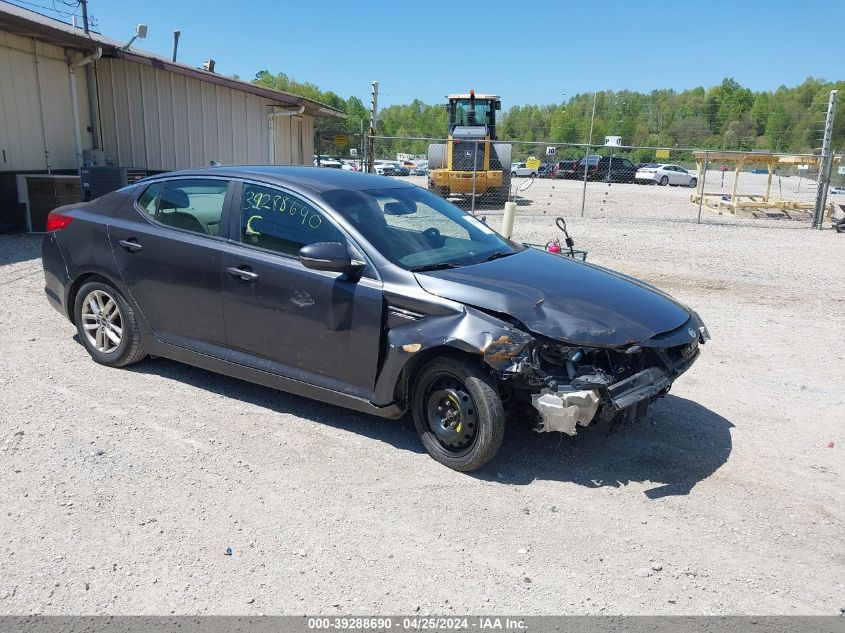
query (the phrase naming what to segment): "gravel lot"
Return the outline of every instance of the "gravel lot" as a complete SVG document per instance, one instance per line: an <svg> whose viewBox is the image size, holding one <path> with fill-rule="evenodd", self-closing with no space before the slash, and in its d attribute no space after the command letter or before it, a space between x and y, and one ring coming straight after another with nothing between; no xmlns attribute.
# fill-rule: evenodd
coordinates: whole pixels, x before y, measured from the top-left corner
<svg viewBox="0 0 845 633"><path fill-rule="evenodd" d="M735 219L704 210L705 224L697 225L687 189L590 184L588 214L581 219L578 183L541 182L531 189L531 205L520 207L516 238L541 243L555 236L553 215L566 214L571 233L592 260L650 281L698 309L713 334L699 361L652 410L650 420L610 434L601 426L584 430L576 439L531 433L525 425L511 424L500 457L488 469L470 476L449 471L423 453L411 423L369 417L160 359L119 371L94 364L76 339L74 327L54 312L43 296L38 237L0 236L0 603L0 613L92 614L514 613L523 614L839 614L845 603L845 487L842 317L845 306L845 235L808 230L806 219Z"/></svg>

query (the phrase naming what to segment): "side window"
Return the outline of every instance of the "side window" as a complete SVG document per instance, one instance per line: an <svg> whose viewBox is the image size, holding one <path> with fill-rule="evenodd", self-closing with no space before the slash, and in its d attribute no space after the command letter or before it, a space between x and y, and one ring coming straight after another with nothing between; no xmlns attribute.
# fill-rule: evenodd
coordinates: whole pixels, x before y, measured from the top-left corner
<svg viewBox="0 0 845 633"><path fill-rule="evenodd" d="M347 240L341 231L337 228L316 209L301 199L285 192L268 187L244 183L241 201L241 242L287 255L296 257L300 248L309 244L321 242L338 242L347 245Z"/></svg>
<svg viewBox="0 0 845 633"><path fill-rule="evenodd" d="M146 188L138 199L137 202L138 207L152 218L154 218L159 194L162 186L161 183L153 183Z"/></svg>
<svg viewBox="0 0 845 633"><path fill-rule="evenodd" d="M165 182L161 190L155 218L159 223L176 228L202 234L214 236L218 235L228 185L228 181L212 179L179 179Z"/></svg>

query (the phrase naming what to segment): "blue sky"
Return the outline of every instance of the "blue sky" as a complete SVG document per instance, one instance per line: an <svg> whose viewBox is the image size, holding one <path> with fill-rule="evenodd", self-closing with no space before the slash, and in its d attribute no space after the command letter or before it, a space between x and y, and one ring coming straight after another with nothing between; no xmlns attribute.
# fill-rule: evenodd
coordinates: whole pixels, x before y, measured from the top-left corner
<svg viewBox="0 0 845 633"><path fill-rule="evenodd" d="M381 85L380 104L406 103L417 97L431 103L441 102L447 93L471 89L501 94L505 105L558 102L577 93L605 89L625 89L684 88L715 85L728 75L754 91L794 85L811 75L831 80L845 77L841 29L845 12L843 0L697 1L570 0L530 2L407 0L385 2L260 0L213 2L206 0L89 0L90 13L97 18L100 32L128 41L137 22L147 23L150 35L138 46L165 55L170 54L173 29L180 29L179 61L198 66L208 57L216 59L218 72L248 80L265 68L346 96L355 94L368 103L370 81L378 79ZM52 0L30 0L41 5L53 5Z"/></svg>

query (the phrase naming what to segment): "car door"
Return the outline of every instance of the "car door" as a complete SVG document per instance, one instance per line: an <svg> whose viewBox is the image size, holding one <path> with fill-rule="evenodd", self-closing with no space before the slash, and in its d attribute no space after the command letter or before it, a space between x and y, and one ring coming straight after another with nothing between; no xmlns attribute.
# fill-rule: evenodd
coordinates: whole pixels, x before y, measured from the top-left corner
<svg viewBox="0 0 845 633"><path fill-rule="evenodd" d="M230 227L232 238L221 263L223 274L223 310L230 361L368 399L374 388L381 348L383 307L382 284L371 266L367 266L362 277L356 281L344 274L307 269L298 259L298 251L304 245L319 242L340 242L346 244L357 260L364 256L334 222L313 203L289 191L259 183L241 182L238 187Z"/></svg>
<svg viewBox="0 0 845 633"><path fill-rule="evenodd" d="M108 231L115 260L123 281L136 304L161 341L221 357L226 353L221 291L221 259L228 235L226 209L230 195L231 182L227 178L168 178L152 183L141 190L136 198L128 201L109 222Z"/></svg>
<svg viewBox="0 0 845 633"><path fill-rule="evenodd" d="M681 172L679 167L673 165L668 168L669 181L671 185L687 184L684 182L686 180Z"/></svg>

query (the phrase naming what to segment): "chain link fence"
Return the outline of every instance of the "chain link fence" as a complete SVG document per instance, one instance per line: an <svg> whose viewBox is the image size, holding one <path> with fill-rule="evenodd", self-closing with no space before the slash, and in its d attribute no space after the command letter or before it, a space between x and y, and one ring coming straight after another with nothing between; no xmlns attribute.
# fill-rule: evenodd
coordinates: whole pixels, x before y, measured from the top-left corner
<svg viewBox="0 0 845 633"><path fill-rule="evenodd" d="M819 155L710 150L693 148L665 148L531 142L457 140L417 137L377 137L370 140L375 173L399 178L428 189L474 214L495 215L502 212L506 202L515 202L517 217L528 215L601 218L649 223L683 222L713 224L738 223L756 218L779 222L785 228L806 228L812 224L821 159ZM837 168L845 163L841 156L834 157L830 190L825 211L825 222L842 215L839 206L845 204L845 175Z"/></svg>

